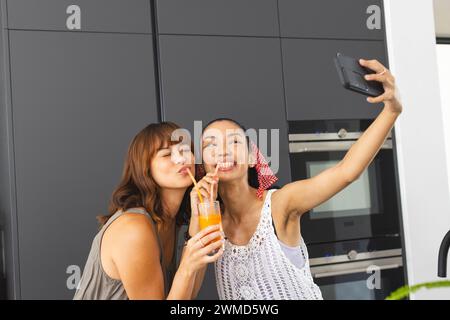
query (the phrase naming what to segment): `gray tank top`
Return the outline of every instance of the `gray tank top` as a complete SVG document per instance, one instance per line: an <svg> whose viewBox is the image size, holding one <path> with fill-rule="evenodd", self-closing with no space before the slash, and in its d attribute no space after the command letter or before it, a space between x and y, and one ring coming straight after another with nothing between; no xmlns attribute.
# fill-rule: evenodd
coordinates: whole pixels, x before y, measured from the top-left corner
<svg viewBox="0 0 450 320"><path fill-rule="evenodd" d="M118 218L125 213L119 209L113 216L111 216L95 237L92 243L91 249L79 284L74 296L73 300L127 300L128 298L121 280L114 279L108 276L102 267L100 255L100 246L103 235L107 228ZM165 297L167 297L176 269L177 243L174 244L174 252L172 260L168 266L163 266L163 253L161 241L157 232L156 225L152 217L143 208L131 208L125 211L131 213L140 213L146 215L150 220L156 234L160 251L160 262L162 267L164 278L164 285Z"/></svg>

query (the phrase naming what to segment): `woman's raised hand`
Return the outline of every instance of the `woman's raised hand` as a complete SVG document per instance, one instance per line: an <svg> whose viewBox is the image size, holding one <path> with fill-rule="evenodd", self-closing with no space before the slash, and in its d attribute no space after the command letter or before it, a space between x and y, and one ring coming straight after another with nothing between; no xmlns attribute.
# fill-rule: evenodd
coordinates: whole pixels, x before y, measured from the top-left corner
<svg viewBox="0 0 450 320"><path fill-rule="evenodd" d="M368 68L376 72L375 74L369 74L365 75L365 79L369 81L377 81L382 83L385 92L381 95L377 97L368 97L367 101L371 103L377 103L384 102L386 108L387 108L393 112L399 114L402 112L402 105L398 98L398 92L395 83L395 78L387 68L377 60L370 60L360 59L359 62L361 66Z"/></svg>

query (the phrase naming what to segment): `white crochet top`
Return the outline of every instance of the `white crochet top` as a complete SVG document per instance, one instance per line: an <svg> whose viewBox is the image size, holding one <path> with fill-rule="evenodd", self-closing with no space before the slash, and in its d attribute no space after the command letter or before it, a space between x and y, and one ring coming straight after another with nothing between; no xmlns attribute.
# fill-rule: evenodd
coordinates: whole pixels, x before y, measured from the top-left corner
<svg viewBox="0 0 450 320"><path fill-rule="evenodd" d="M307 248L302 238L302 250L306 257L304 265L300 268L296 267L285 255L272 226L271 201L271 195L276 189L268 190L264 203L259 223L255 232L246 246L237 246L226 240L224 253L215 264L215 275L220 300L254 300L293 299L302 300L323 299L320 289L313 281L310 270Z"/></svg>

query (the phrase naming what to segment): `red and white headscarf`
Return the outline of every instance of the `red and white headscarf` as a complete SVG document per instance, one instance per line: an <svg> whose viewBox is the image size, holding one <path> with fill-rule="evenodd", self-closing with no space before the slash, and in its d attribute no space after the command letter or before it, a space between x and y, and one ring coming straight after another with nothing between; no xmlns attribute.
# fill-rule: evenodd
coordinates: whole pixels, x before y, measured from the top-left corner
<svg viewBox="0 0 450 320"><path fill-rule="evenodd" d="M257 172L257 177L259 186L256 193L258 198L262 198L264 191L274 184L278 179L273 172L268 164L268 163L259 149L256 144L251 141L251 146L252 152L255 158L255 168Z"/></svg>

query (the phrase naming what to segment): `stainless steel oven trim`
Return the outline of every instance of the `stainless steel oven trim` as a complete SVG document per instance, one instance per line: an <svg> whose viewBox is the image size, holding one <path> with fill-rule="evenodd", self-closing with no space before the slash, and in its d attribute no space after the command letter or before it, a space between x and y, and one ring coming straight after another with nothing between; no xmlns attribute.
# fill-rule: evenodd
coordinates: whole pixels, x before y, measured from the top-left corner
<svg viewBox="0 0 450 320"><path fill-rule="evenodd" d="M289 134L289 141L296 141L294 142L303 141L309 141L332 140L356 140L364 133L362 132L346 132L345 135L339 135L339 133L315 133L293 134ZM387 137L389 139L393 138L392 137L392 133L390 131Z"/></svg>
<svg viewBox="0 0 450 320"><path fill-rule="evenodd" d="M336 151L344 151L349 150L356 141L352 140L343 140L341 141L328 141L306 142L293 142L289 143L289 152L292 153L319 152ZM392 149L392 140L386 139L380 149Z"/></svg>
<svg viewBox="0 0 450 320"><path fill-rule="evenodd" d="M382 259L378 259L361 261L344 263L311 267L311 273L314 278L322 278L335 276L352 274L359 273L367 273L369 266L377 266L380 270L384 270L395 269L403 266L402 256L398 257L394 257Z"/></svg>
<svg viewBox="0 0 450 320"><path fill-rule="evenodd" d="M384 258L396 256L402 256L402 248L398 249L380 250L378 251L357 253L355 257L349 258L349 255L341 255L328 257L314 258L309 259L310 266L314 266L327 264L347 262L365 260L371 259Z"/></svg>

